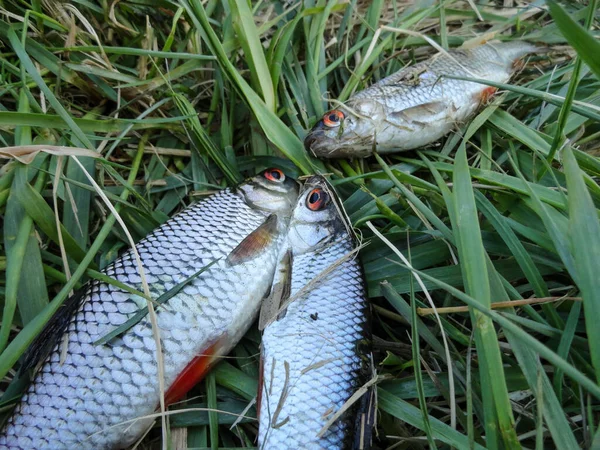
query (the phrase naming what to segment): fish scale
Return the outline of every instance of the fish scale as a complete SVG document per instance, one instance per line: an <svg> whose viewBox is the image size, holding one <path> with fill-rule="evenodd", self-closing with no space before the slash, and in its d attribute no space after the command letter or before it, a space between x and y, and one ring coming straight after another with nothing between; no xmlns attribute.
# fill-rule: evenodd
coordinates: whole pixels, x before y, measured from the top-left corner
<svg viewBox="0 0 600 450"><path fill-rule="evenodd" d="M341 120L327 121L332 112L327 113L307 135L304 145L318 156L330 158L347 157L364 157L372 153L374 145L379 153L388 153L418 148L432 143L449 132L458 124L467 121L495 90L484 84L462 80L452 79L447 76L470 78L477 78L499 83L507 82L514 71L516 59L539 49L533 45L522 41L504 42L493 41L470 49L451 50L446 53L440 53L425 61L404 68L354 95L338 110L332 111L340 115Z"/></svg>
<svg viewBox="0 0 600 450"><path fill-rule="evenodd" d="M323 224L314 233L293 215L290 226L290 244L292 255L290 303L281 317L269 324L264 331L262 342L262 390L260 403L258 448L262 450L307 449L336 449L349 448L355 439L357 407L353 406L328 428L322 438L318 434L332 415L337 412L367 379L368 342L370 335L368 328L369 315L361 269L357 260L348 256L354 249L353 242L338 218L333 219L336 225L324 247L300 252L294 242L294 236L304 244L307 234L327 233ZM325 276L324 272L340 261L344 261ZM301 196L296 211L301 207L305 197ZM306 182L308 186L314 185L314 180Z"/></svg>
<svg viewBox="0 0 600 450"><path fill-rule="evenodd" d="M37 373L0 435L0 448L22 449L121 448L132 444L153 422L155 418L135 419L154 413L159 405L159 385L157 377L156 347L151 323L147 316L122 335L102 345L94 345L95 341L122 324L146 304L146 300L100 281L91 281L74 307L76 312L68 319L66 359L61 364L60 343L56 345ZM270 212L251 208L240 191L226 189L184 210L136 245L153 299L158 297L217 259L216 263L191 281L179 292L156 310L164 361L164 384L167 389L191 361L214 343L219 342L218 355L227 353L242 336L255 318L261 299L269 290L276 264L278 251L287 227L287 216L282 212L274 238L249 260L233 265L225 259L249 235L265 222ZM137 289L143 289L134 254L129 250L105 269L104 273ZM282 196L291 196L295 187L287 190Z"/></svg>

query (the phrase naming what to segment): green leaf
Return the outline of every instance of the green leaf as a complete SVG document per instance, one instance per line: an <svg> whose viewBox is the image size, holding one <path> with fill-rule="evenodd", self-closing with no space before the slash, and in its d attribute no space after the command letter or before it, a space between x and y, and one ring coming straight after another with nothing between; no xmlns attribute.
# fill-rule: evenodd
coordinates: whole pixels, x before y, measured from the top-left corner
<svg viewBox="0 0 600 450"><path fill-rule="evenodd" d="M482 306L489 308L491 304L491 297L490 286L487 271L486 255L481 238L481 233L466 155L465 145L461 145L455 158L454 184L455 216L454 228L458 231L457 245L467 294L476 299ZM495 408L498 423L502 438L508 448L519 448L520 445L514 429L514 420L504 376L503 364L498 343L498 337L490 319L477 311L472 311L471 316L478 355L485 369L482 373L482 388L485 392L486 384L493 395L492 399L484 394L484 408L488 410ZM485 430L492 430L491 424ZM493 373L493 382L491 378Z"/></svg>
<svg viewBox="0 0 600 450"><path fill-rule="evenodd" d="M600 58L597 57L600 53L600 42L591 33L570 17L561 6L551 0L546 0L551 14L554 19L557 26L569 43L577 52L578 56L582 58L599 79L600 77ZM594 13L596 1L590 1L588 6Z"/></svg>
<svg viewBox="0 0 600 450"><path fill-rule="evenodd" d="M273 88L273 84L257 28L255 24L253 15L248 3L244 1L233 1L229 0L228 3L233 13L232 22L235 29L244 52L254 86L259 88L266 107L271 112L275 112L275 94Z"/></svg>
<svg viewBox="0 0 600 450"><path fill-rule="evenodd" d="M598 280L597 268L600 267L600 224L597 210L583 180L583 173L579 168L570 149L566 148L563 153L565 174L567 178L567 185L570 193L569 202L569 233L577 275L577 284L583 297L586 328L588 335L591 357L591 361L595 369L598 382L600 383L600 328L596 326L596 322L600 316L600 284Z"/></svg>

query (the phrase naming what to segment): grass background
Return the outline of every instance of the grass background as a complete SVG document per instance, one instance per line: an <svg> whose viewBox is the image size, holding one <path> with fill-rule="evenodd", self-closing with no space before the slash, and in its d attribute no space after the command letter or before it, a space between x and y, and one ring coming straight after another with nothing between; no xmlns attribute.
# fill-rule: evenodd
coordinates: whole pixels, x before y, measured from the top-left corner
<svg viewBox="0 0 600 450"><path fill-rule="evenodd" d="M600 229L599 218L600 66L596 1L570 3L459 1L255 1L77 0L69 4L52 0L5 0L0 3L0 145L28 150L28 145L65 146L95 150L100 158L76 156L120 213L132 237L137 241L188 203L273 165L293 176L315 172L329 172L354 226L370 244L360 253L373 309L374 349L378 375L378 448L599 448L600 312ZM12 381L24 350L68 295L128 247L127 238L72 156L38 153L28 165L8 158L0 171L1 254L0 259L0 368L3 411L8 410L23 387ZM306 132L330 106L329 99L345 100L355 91L435 52L422 35L449 49L476 38L526 39L552 48L531 56L519 74L470 122L432 147L381 158L319 162L306 154L301 143ZM159 426L150 432L139 448L161 447L220 448L253 447L256 433L255 408L244 411L257 392L259 334L254 328L178 409L186 411L169 416L169 435L163 442ZM439 319L419 309L441 307ZM247 416L231 428L240 412Z"/></svg>

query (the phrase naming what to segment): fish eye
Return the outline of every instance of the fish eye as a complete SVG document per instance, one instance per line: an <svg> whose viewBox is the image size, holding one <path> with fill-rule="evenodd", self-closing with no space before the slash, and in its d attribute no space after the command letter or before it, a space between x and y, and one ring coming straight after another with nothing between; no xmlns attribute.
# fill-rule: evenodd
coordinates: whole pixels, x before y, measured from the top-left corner
<svg viewBox="0 0 600 450"><path fill-rule="evenodd" d="M322 209L327 204L328 196L326 192L319 188L317 188L312 190L309 194L307 198L306 204L309 209L313 211L318 211Z"/></svg>
<svg viewBox="0 0 600 450"><path fill-rule="evenodd" d="M341 122L345 117L344 112L337 110L333 110L323 115L323 121L324 125L330 128L340 127Z"/></svg>
<svg viewBox="0 0 600 450"><path fill-rule="evenodd" d="M280 169L274 168L270 168L264 172L264 177L270 181L280 183L284 181L285 179L285 175Z"/></svg>

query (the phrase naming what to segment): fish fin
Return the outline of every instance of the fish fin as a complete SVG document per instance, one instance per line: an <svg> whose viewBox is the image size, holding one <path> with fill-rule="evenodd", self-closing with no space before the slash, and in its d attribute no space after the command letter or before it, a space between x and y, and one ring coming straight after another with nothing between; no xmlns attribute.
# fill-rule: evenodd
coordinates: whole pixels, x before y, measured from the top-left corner
<svg viewBox="0 0 600 450"><path fill-rule="evenodd" d="M352 450L367 450L371 449L373 431L375 424L377 411L376 388L372 385L367 392L361 397L357 412L355 418L354 428L355 432L353 442L351 446Z"/></svg>
<svg viewBox="0 0 600 450"><path fill-rule="evenodd" d="M226 335L223 335L211 344L198 355L193 358L170 386L165 393L165 404L170 405L182 399L206 374L216 360Z"/></svg>
<svg viewBox="0 0 600 450"><path fill-rule="evenodd" d="M486 86L484 89L477 94L478 99L481 104L487 104L489 101L494 95L497 92L498 88L491 86Z"/></svg>
<svg viewBox="0 0 600 450"><path fill-rule="evenodd" d="M276 269L275 278L269 294L262 302L259 318L258 328L261 332L271 321L278 312L281 306L290 296L291 282L291 269L292 253L288 248L280 258ZM285 310L279 314L277 318L280 319L285 316Z"/></svg>
<svg viewBox="0 0 600 450"><path fill-rule="evenodd" d="M248 261L252 259L269 245L273 240L278 224L277 216L275 214L271 214L262 224L247 236L242 241L228 256L226 260L231 266L237 265Z"/></svg>
<svg viewBox="0 0 600 450"><path fill-rule="evenodd" d="M441 101L434 101L417 105L398 111L391 113L391 117L402 120L409 123L422 123L424 117L433 116L441 113L448 109L448 103L440 100Z"/></svg>
<svg viewBox="0 0 600 450"><path fill-rule="evenodd" d="M37 370L38 366L46 360L52 351L62 340L74 315L84 302L87 297L92 285L87 288L83 288L77 291L71 296L64 303L48 321L40 333L32 342L22 357L22 362L17 375L20 377L27 373L32 376Z"/></svg>

